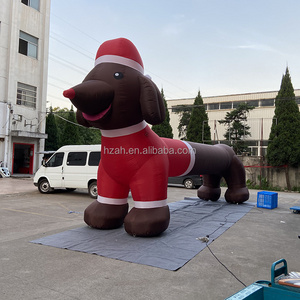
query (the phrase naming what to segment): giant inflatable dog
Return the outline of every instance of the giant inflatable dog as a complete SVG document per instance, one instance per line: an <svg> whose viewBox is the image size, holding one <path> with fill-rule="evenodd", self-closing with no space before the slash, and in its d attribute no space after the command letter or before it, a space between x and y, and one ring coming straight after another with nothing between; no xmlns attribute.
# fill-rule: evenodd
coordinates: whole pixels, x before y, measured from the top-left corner
<svg viewBox="0 0 300 300"><path fill-rule="evenodd" d="M154 83L147 77L143 75L144 71L143 63L139 53L131 41L123 38L105 41L99 48L97 53L94 67L81 84L64 91L64 96L70 99L73 104L77 109L77 121L84 126L100 128L102 135L102 155L98 171L98 198L85 209L84 221L91 227L102 229L113 229L124 225L126 231L132 236L156 236L166 230L169 224L170 216L167 200L167 184L169 176L178 176L188 174L203 174L203 184L198 191L198 198L215 201L219 199L221 191L220 186L220 181L223 176L228 186L225 196L226 201L232 203L242 203L250 197L245 184L245 174L244 167L231 148L225 145L217 145L213 146L158 137L150 128L147 123L154 125L163 122L165 115L165 108L160 92ZM130 189L135 206L128 212L127 198Z"/></svg>

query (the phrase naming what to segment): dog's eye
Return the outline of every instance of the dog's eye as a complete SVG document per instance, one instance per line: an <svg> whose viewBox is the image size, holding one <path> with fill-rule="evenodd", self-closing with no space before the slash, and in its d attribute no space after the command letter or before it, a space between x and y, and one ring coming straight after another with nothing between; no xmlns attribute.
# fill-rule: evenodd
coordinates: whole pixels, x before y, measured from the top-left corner
<svg viewBox="0 0 300 300"><path fill-rule="evenodd" d="M120 80L118 79L122 79L124 77L123 73L119 72L115 72L114 74L114 78Z"/></svg>

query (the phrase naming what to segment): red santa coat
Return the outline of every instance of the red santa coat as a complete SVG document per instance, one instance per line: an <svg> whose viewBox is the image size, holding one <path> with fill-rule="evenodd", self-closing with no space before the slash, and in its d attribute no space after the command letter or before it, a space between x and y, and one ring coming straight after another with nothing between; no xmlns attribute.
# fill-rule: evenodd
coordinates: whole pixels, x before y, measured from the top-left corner
<svg viewBox="0 0 300 300"><path fill-rule="evenodd" d="M98 202L113 205L119 205L127 203L128 194L130 189L135 203L135 207L140 208L148 208L161 207L167 205L167 184L169 176L181 176L189 173L193 166L195 161L195 153L189 144L183 141L161 138L154 133L144 121L129 127L112 130L101 130L102 136L101 160L98 171Z"/></svg>

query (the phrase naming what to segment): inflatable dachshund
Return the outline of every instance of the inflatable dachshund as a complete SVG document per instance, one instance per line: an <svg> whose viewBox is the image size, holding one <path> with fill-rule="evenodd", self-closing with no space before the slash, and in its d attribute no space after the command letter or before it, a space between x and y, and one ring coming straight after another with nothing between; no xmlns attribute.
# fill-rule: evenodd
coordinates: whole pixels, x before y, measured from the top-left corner
<svg viewBox="0 0 300 300"><path fill-rule="evenodd" d="M126 232L134 236L156 236L166 230L169 224L170 216L167 200L167 189L168 177L190 174L203 174L203 184L198 191L198 198L215 201L219 199L221 191L220 186L220 181L223 176L228 186L225 196L226 201L232 203L242 203L250 197L245 184L245 173L243 165L229 146L219 144L214 146L158 137L150 128L147 123L154 125L162 122L165 117L165 108L160 92L154 83L147 77L143 75L144 71L143 63L139 53L133 43L126 39L120 38L104 42L99 48L96 57L95 66L85 78L82 83L64 92L64 96L70 99L73 104L77 109L77 121L84 126L100 128L102 135L102 152L100 164L98 170L98 198L85 209L84 221L91 227L102 229L113 229L124 225ZM130 189L135 205L128 213L128 205L127 200Z"/></svg>

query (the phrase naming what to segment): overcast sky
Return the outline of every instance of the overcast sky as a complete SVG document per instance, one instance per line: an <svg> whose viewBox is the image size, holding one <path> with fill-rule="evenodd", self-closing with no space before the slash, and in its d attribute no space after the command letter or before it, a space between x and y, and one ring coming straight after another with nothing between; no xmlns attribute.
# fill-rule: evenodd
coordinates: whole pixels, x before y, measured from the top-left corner
<svg viewBox="0 0 300 300"><path fill-rule="evenodd" d="M136 45L144 62L145 74L149 74L159 89L163 88L166 99L194 98L200 89L202 97L243 93L279 90L282 76L288 65L294 89L300 88L300 0L150 0L51 0L48 96L48 105L71 108L70 102L62 96L63 90L80 83L93 67L95 55L100 44L107 40L120 37L128 38Z"/></svg>

